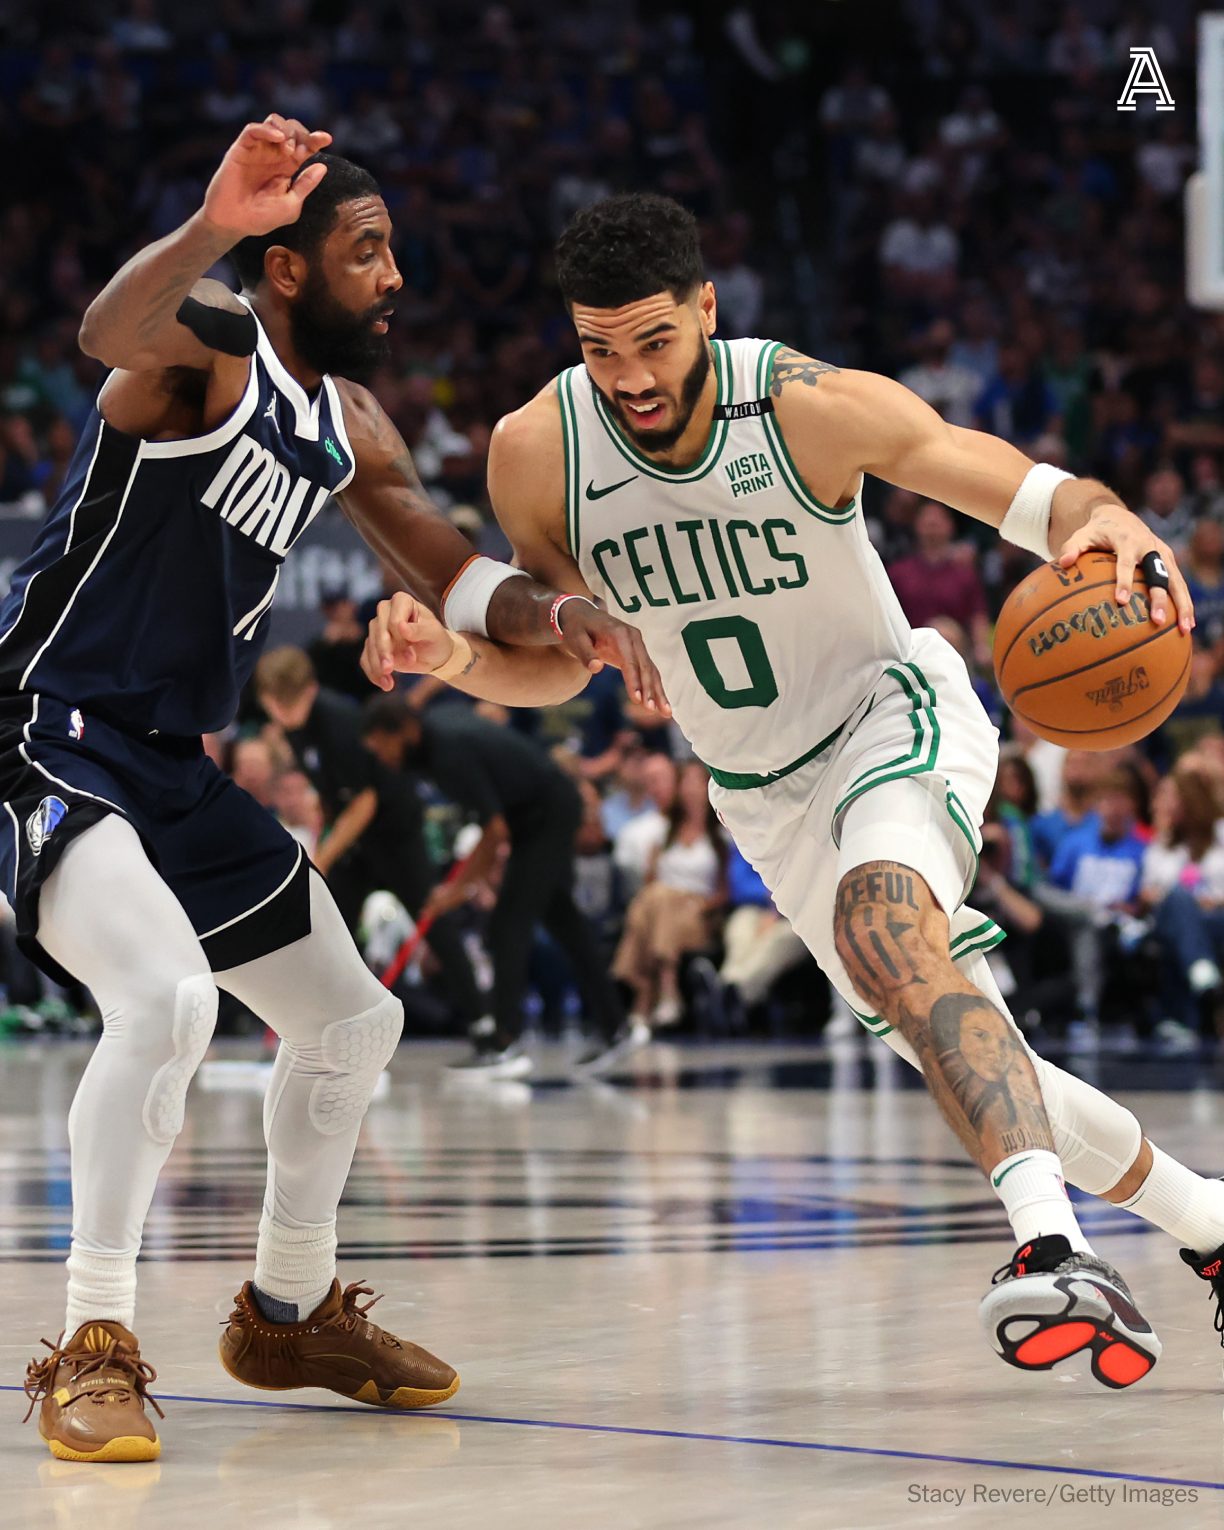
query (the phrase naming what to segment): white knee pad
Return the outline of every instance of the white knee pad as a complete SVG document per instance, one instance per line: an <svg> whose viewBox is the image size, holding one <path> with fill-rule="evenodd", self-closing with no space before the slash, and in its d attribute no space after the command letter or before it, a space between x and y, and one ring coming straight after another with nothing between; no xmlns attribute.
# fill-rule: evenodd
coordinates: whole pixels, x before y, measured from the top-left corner
<svg viewBox="0 0 1224 1530"><path fill-rule="evenodd" d="M215 1027L218 1008L218 991L210 975L195 975L181 980L176 987L172 1031L173 1055L155 1074L149 1086L143 1106L142 1119L151 1138L158 1143L172 1142L182 1128L186 1094L190 1082L203 1058Z"/></svg>
<svg viewBox="0 0 1224 1530"><path fill-rule="evenodd" d="M1142 1143L1142 1127L1132 1112L1079 1078L1060 1069L1039 1056L1032 1057L1058 1153L1068 1183L1098 1196L1114 1188L1134 1163Z"/></svg>
<svg viewBox="0 0 1224 1530"><path fill-rule="evenodd" d="M323 1064L327 1071L315 1080L310 1093L309 1113L312 1124L322 1135L338 1135L362 1119L381 1071L394 1054L403 1029L404 1013L400 1001L388 993L379 1003L356 1017L331 1023L322 1033L320 1044Z"/></svg>

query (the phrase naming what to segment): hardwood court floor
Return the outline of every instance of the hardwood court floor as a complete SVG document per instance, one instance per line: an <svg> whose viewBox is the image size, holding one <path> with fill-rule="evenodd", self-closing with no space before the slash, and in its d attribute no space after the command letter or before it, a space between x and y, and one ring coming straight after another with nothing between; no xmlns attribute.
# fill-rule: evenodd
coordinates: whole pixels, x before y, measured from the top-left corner
<svg viewBox="0 0 1224 1530"><path fill-rule="evenodd" d="M1084 1221L1098 1250L1120 1266L1165 1343L1164 1358L1149 1381L1121 1394L1100 1388L1076 1360L1042 1377L1010 1371L987 1349L976 1304L1012 1243L999 1205L892 1054L751 1048L652 1049L617 1086L445 1087L439 1072L446 1048L405 1046L370 1114L341 1217L341 1274L387 1292L374 1316L453 1361L464 1387L440 1412L388 1416L313 1392L274 1396L245 1390L221 1371L214 1348L233 1293L248 1274L263 1178L258 1065L233 1049L205 1067L149 1221L137 1327L167 1413L159 1464L94 1467L54 1462L22 1413L21 1377L40 1336L59 1333L69 1217L65 1112L88 1051L76 1045L10 1044L0 1049L0 1381L0 1526L103 1530L349 1530L355 1526L509 1530L578 1526L612 1530L985 1525L1016 1517L1053 1526L1196 1527L1224 1518L1221 1351L1206 1290L1180 1263L1173 1243L1122 1212L1087 1202ZM1111 1078L1159 1142L1205 1172L1224 1172L1224 1101L1209 1070L1128 1062Z"/></svg>

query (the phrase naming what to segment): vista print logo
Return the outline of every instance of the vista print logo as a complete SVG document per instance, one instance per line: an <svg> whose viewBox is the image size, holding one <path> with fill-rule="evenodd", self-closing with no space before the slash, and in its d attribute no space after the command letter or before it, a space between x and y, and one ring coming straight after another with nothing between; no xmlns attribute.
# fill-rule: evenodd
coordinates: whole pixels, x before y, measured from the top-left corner
<svg viewBox="0 0 1224 1530"><path fill-rule="evenodd" d="M1171 111L1175 109L1175 104L1165 80L1153 47L1132 47L1130 51L1131 59L1130 73L1117 103L1118 111L1136 111L1136 96L1143 95L1156 96L1156 111Z"/></svg>

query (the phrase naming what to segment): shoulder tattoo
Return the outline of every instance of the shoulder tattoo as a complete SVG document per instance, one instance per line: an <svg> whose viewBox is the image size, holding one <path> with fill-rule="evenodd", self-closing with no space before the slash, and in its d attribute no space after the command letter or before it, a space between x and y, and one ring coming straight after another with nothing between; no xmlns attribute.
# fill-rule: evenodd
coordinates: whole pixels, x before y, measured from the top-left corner
<svg viewBox="0 0 1224 1530"><path fill-rule="evenodd" d="M778 397L787 383L800 382L812 388L818 383L821 376L827 373L838 373L840 369L832 364L811 358L788 348L784 348L775 355L771 384L771 393Z"/></svg>

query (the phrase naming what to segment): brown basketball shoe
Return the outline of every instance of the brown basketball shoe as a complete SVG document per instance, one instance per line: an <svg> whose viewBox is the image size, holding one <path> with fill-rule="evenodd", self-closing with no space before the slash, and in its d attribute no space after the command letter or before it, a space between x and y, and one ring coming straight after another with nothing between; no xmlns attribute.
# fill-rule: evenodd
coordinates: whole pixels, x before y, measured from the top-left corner
<svg viewBox="0 0 1224 1530"><path fill-rule="evenodd" d="M328 1296L305 1321L293 1324L271 1324L261 1313L249 1281L240 1290L219 1346L223 1366L236 1379L254 1388L274 1391L318 1386L370 1405L399 1409L416 1409L434 1406L450 1398L461 1384L454 1369L425 1350L391 1334L369 1321L366 1314L378 1299L368 1286L355 1282L342 1291L336 1279ZM362 1295L374 1298L362 1307L357 1300Z"/></svg>
<svg viewBox="0 0 1224 1530"><path fill-rule="evenodd" d="M65 1345L63 1333L57 1343L41 1340L51 1351L50 1356L30 1361L23 1387L30 1399L27 1421L40 1399L39 1430L53 1455L62 1460L84 1462L138 1462L155 1460L160 1454L160 1440L144 1409L147 1400L162 1418L162 1410L146 1389L157 1373L140 1357L138 1339L115 1320L93 1320L82 1325Z"/></svg>

